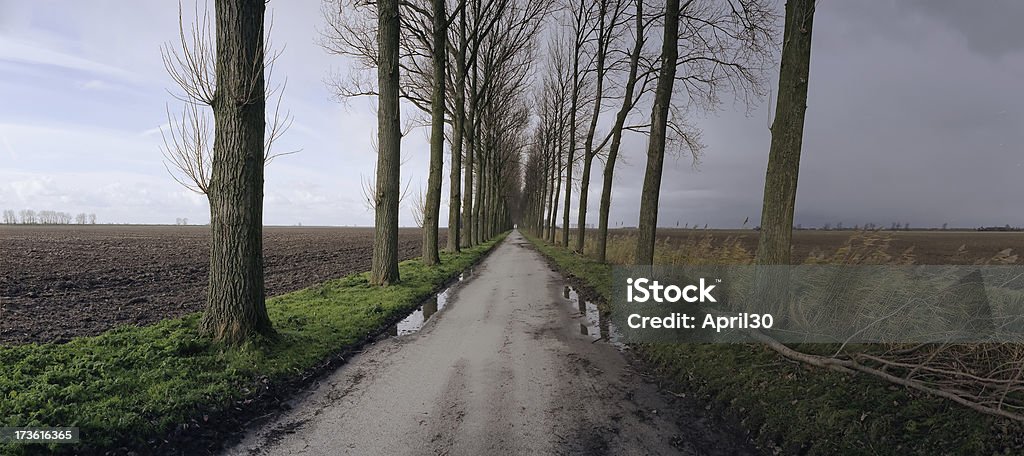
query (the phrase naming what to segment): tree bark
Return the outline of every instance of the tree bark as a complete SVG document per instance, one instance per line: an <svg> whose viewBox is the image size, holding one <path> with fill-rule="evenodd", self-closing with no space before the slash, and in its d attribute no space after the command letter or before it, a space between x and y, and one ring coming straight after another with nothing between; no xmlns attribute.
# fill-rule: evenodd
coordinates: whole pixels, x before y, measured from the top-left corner
<svg viewBox="0 0 1024 456"><path fill-rule="evenodd" d="M208 194L211 216L210 270L206 309L199 330L215 340L235 345L257 336L273 336L273 330L265 305L262 246L265 107L264 66L264 21L265 3L261 0L219 0L215 2L216 52L216 93L212 104L215 120L215 132L211 179Z"/></svg>
<svg viewBox="0 0 1024 456"><path fill-rule="evenodd" d="M771 128L772 138L764 190L760 238L756 263L768 265L790 264L792 232L807 97L813 16L815 9L815 0L789 0L786 4L786 15L776 114Z"/></svg>
<svg viewBox="0 0 1024 456"><path fill-rule="evenodd" d="M648 147L647 167L642 191L636 255L637 264L648 265L653 263L659 200L666 141L666 131L678 56L679 0L666 0L664 33L661 56L661 66L651 118L651 132Z"/></svg>
<svg viewBox="0 0 1024 456"><path fill-rule="evenodd" d="M447 46L447 17L445 0L432 0L433 26L433 88L431 104L432 109L431 118L430 160L425 210L423 221L422 260L425 265L435 265L440 263L438 248L438 236L443 164L445 119L444 121L445 103L445 89Z"/></svg>
<svg viewBox="0 0 1024 456"><path fill-rule="evenodd" d="M379 0L377 4L379 61L378 72L378 140L379 146L376 176L375 225L375 241L372 261L371 284L386 286L400 281L398 265L398 222L400 187L400 148L401 136L399 112L399 9L398 0Z"/></svg>

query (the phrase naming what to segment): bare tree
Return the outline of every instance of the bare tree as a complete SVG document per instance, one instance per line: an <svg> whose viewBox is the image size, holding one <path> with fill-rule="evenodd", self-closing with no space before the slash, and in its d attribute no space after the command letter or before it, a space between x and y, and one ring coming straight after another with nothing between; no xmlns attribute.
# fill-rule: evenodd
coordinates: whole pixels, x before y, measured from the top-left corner
<svg viewBox="0 0 1024 456"><path fill-rule="evenodd" d="M397 89L399 98L408 101L430 115L431 135L431 154L426 198L427 204L423 225L423 260L428 266L440 262L437 246L443 164L446 102L444 98L447 74L446 61L448 52L447 33L449 21L445 0L412 0L399 3L395 57L399 79L403 82ZM379 74L382 58L380 44L372 41L380 38L379 20L382 6L378 3L343 0L326 0L322 9L326 26L321 35L320 43L328 52L354 58L359 65L350 66L349 73L332 75L328 82L337 97L343 101L356 96L379 96L383 94L379 76L376 85L370 77L370 70L377 69ZM413 116L408 121L413 124L422 124Z"/></svg>
<svg viewBox="0 0 1024 456"><path fill-rule="evenodd" d="M453 106L450 177L449 190L449 212L447 242L447 250L451 252L457 252L461 250L462 227L461 201L462 197L462 160L466 117L465 106L466 89L465 91L468 43L467 38L466 7L465 0L459 11L457 33L456 48L453 54L455 61L454 69L455 79L453 86Z"/></svg>
<svg viewBox="0 0 1024 456"><path fill-rule="evenodd" d="M475 228L474 205L474 185L476 147L479 142L476 134L479 120L477 113L477 108L479 97L479 70L476 64L468 67L468 86L470 94L466 102L467 106L466 118L468 139L466 144L463 176L464 180L463 185L462 216L463 230L461 242L463 247L473 247L478 239L478 234Z"/></svg>
<svg viewBox="0 0 1024 456"><path fill-rule="evenodd" d="M92 213L90 213L88 217L89 222L88 223L93 225L96 224L96 214Z"/></svg>
<svg viewBox="0 0 1024 456"><path fill-rule="evenodd" d="M76 223L82 225L87 224L88 220L88 215L84 213L79 213L75 218Z"/></svg>
<svg viewBox="0 0 1024 456"><path fill-rule="evenodd" d="M208 195L211 215L210 270L206 309L200 325L201 332L227 344L238 344L258 336L272 336L274 332L266 310L263 271L262 236L264 164L268 161L269 146L278 136L274 122L267 128L266 110L268 60L263 35L269 31L264 26L265 2L261 0L216 0L212 34L207 13L199 14L199 23L186 35L182 17L179 29L180 48L164 46L164 59L167 69L183 93L177 97L186 104L184 119L177 127L178 142L165 143L165 153L174 167L179 157L192 166L179 169L184 175L175 178L188 187ZM207 139L210 135L209 124L201 120L200 109L207 106L213 109L212 143Z"/></svg>
<svg viewBox="0 0 1024 456"><path fill-rule="evenodd" d="M399 3L396 59L399 79L398 97L430 115L432 151L443 151L444 123L450 119L452 159L448 249L455 250L481 242L484 236L494 233L503 218L510 218L506 198L517 198L518 184L509 192L504 186L510 178L500 166L517 167L516 159L507 157L504 150L488 149L498 143L509 144L518 131L503 136L490 130L499 117L484 113L497 98L496 93L523 82L531 61L525 58L552 0L462 0L456 1L452 15L447 13L448 5L426 0L412 0ZM325 0L323 8L326 25L320 44L329 52L353 58L357 62L346 74L333 74L328 83L342 101L357 96L382 96L384 87L370 76L370 69L379 71L383 60L378 43L371 42L382 31L374 21L382 5L348 0ZM428 203L439 219L442 157L432 152L428 191ZM426 223L424 258L429 264L436 238L432 223ZM448 94L438 106L438 93ZM444 58L444 72L438 64ZM457 21L458 27L447 27ZM436 14L442 7L444 14Z"/></svg>
<svg viewBox="0 0 1024 456"><path fill-rule="evenodd" d="M813 16L815 9L815 0L789 0L786 4L786 16L776 114L771 127L772 137L764 191L760 238L757 256L757 264L790 264L792 232L807 97Z"/></svg>
<svg viewBox="0 0 1024 456"><path fill-rule="evenodd" d="M51 225L68 224L74 219L69 213L50 210L44 210L38 212L36 215L36 221L41 224Z"/></svg>
<svg viewBox="0 0 1024 456"><path fill-rule="evenodd" d="M661 66L651 117L647 167L641 201L637 253L637 263L652 264L656 229L661 177L666 146L673 144L680 150L688 150L696 162L702 149L698 130L688 123L687 117L691 112L714 111L721 103L720 95L727 91L748 106L765 94L765 81L775 43L775 15L767 0L750 0L694 2L689 0L680 8L678 0L667 1L663 19L664 37L659 62ZM677 95L672 92L676 82L680 91Z"/></svg>
<svg viewBox="0 0 1024 456"><path fill-rule="evenodd" d="M659 197L666 141L668 117L676 71L676 62L678 54L679 26L679 0L666 0L661 57L662 66L659 76L651 118L651 133L648 145L647 164L641 199L639 227L636 255L637 264L653 264L653 259Z"/></svg>
<svg viewBox="0 0 1024 456"><path fill-rule="evenodd" d="M474 56L472 65L468 73L470 77L467 116L469 142L464 164L465 176L462 207L465 229L464 244L473 245L483 241L488 211L495 208L483 199L493 195L493 185L498 177L493 172L496 151L486 149L487 142L493 142L494 138L485 138L482 133L486 125L484 111L505 97L518 98L525 87L525 82L533 61L535 41L544 18L551 6L550 0L531 0L515 3L504 0L498 0L483 6L478 2L473 10L476 24L484 24L484 32L473 34L474 44L480 54ZM483 193L485 188L491 188L492 195ZM474 174L478 175L480 179L474 179Z"/></svg>
<svg viewBox="0 0 1024 456"><path fill-rule="evenodd" d="M587 69L593 72L594 81L593 100L593 107L589 125L584 142L582 176L581 174L577 235L575 250L582 253L585 245L588 205L592 163L597 154L594 143L597 127L603 107L606 77L614 62L611 52L613 43L619 36L626 21L629 2L625 0L597 0L595 34L592 53L592 66Z"/></svg>
<svg viewBox="0 0 1024 456"><path fill-rule="evenodd" d="M17 224L17 218L15 212L12 210L3 210L3 224Z"/></svg>
<svg viewBox="0 0 1024 456"><path fill-rule="evenodd" d="M599 209L599 218L597 248L597 260L605 263L606 257L611 196L614 172L627 118L643 93L647 78L640 73L641 58L646 42L646 26L642 0L634 0L635 9L633 33L635 37L633 47L629 53L629 64L621 106L616 115L615 122L609 134L611 141L603 173L603 182L601 199ZM641 85L637 91L638 81Z"/></svg>
<svg viewBox="0 0 1024 456"><path fill-rule="evenodd" d="M439 263L438 238L444 147L446 78L448 45L448 21L445 0L432 0L433 28L433 89L431 103L430 163L423 221L422 255L424 264L434 265Z"/></svg>
<svg viewBox="0 0 1024 456"><path fill-rule="evenodd" d="M580 93L583 76L580 69L585 45L589 42L594 31L591 25L592 5L587 2L569 2L568 7L570 18L570 26L572 41L572 52L569 81L570 87L567 106L568 112L568 145L566 149L565 182L565 193L563 215L562 245L568 248L569 242L571 201L573 184L572 180L577 144L578 132L577 115L580 103Z"/></svg>
<svg viewBox="0 0 1024 456"><path fill-rule="evenodd" d="M165 68L183 93L172 95L184 104L180 116L175 116L167 107L168 129L160 129L163 142L161 147L165 168L175 181L189 190L201 194L207 194L211 180L214 143L214 114L211 109L216 94L215 55L216 51L208 12L196 10L197 22L186 31L182 11L179 3L179 35L177 44L166 43L161 50ZM262 52L265 85L263 99L277 97L273 102L274 109L268 112L264 138L264 166L278 157L293 154L299 151L275 152L273 145L292 126L293 118L289 112L281 112L281 106L286 83L276 86L269 85L278 53ZM268 26L265 35L269 36L272 26Z"/></svg>
<svg viewBox="0 0 1024 456"><path fill-rule="evenodd" d="M546 127L543 138L549 154L548 164L551 168L548 176L551 181L548 194L547 240L554 243L560 239L556 235L557 221L562 193L562 173L572 166L571 153L567 152L573 142L568 137L575 134L575 128L567 119L572 108L572 98L575 86L572 65L573 57L567 54L572 48L566 44L568 37L563 34L553 36L548 46L549 57L542 87L541 102L541 121ZM571 187L571 179L565 181L567 196ZM563 226L563 231L568 230L568 226ZM563 217L563 225L568 220Z"/></svg>

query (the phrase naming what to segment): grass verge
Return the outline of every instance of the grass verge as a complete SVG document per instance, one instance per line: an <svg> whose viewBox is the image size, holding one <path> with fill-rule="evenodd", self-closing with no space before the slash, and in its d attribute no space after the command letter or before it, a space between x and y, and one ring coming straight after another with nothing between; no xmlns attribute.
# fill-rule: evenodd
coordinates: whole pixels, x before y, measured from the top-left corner
<svg viewBox="0 0 1024 456"><path fill-rule="evenodd" d="M1020 426L981 414L947 401L883 382L866 376L848 375L791 362L765 347L757 345L669 344L645 344L632 347L638 356L652 365L659 375L673 385L674 390L696 395L722 415L741 424L760 447L778 454L843 455L926 455L1023 454L1024 435ZM545 256L576 284L591 288L585 295L596 301L603 312L610 311L607 303L611 295L611 267L527 236Z"/></svg>
<svg viewBox="0 0 1024 456"><path fill-rule="evenodd" d="M50 426L79 427L82 445L16 445L0 443L0 454L35 454L45 451L90 453L112 448L146 448L163 441L163 436L190 423L200 426L212 416L251 401L270 386L299 378L332 356L358 346L401 319L458 274L475 263L503 239L504 235L459 254L441 253L442 265L428 268L417 259L400 263L401 284L384 288L368 285L368 273L356 274L267 300L267 308L280 339L266 345L228 349L197 334L200 313L144 327L126 326L92 337L82 337L63 344L34 344L0 347L0 427Z"/></svg>

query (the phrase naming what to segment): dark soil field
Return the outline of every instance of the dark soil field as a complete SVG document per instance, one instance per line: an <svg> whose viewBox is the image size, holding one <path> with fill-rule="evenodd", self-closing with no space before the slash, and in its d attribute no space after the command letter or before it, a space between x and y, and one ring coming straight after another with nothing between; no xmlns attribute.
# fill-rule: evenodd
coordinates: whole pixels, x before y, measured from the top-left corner
<svg viewBox="0 0 1024 456"><path fill-rule="evenodd" d="M144 325L198 311L204 307L208 265L208 227L140 226L1 226L0 231L0 343L17 343L64 341L77 336L94 335L120 325ZM336 228L270 227L264 231L264 245L267 295L273 296L304 288L327 280L370 269L373 235L372 228ZM401 229L400 234L400 258L407 259L420 255L420 229ZM442 229L441 243L447 242Z"/></svg>
<svg viewBox="0 0 1024 456"><path fill-rule="evenodd" d="M972 264L989 260L1003 249L1012 248L1013 254L1022 255L1018 262L1024 259L1024 232L935 231L882 231L881 235L892 235L889 253L896 254L912 247L916 264ZM827 254L834 252L857 232L851 231L840 231L800 230L794 232L794 261L802 261L815 249ZM710 235L716 244L730 237L739 239L742 245L751 252L756 252L759 233L753 230L695 230L658 228L658 240L670 238L674 241L697 239ZM624 229L609 230L611 235L635 235L636 230ZM962 254L957 253L962 245L967 250Z"/></svg>

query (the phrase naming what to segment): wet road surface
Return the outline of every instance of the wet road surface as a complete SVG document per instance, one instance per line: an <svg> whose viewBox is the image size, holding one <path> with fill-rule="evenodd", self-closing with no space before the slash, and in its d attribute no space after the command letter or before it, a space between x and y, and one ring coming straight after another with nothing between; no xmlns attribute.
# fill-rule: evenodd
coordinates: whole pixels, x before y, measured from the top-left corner
<svg viewBox="0 0 1024 456"><path fill-rule="evenodd" d="M608 454L752 454L754 450L740 433L705 416L704 408L660 390L644 376L637 373L617 347L581 333L581 317L564 295L564 279L515 231L459 286L446 296L445 307L426 321L419 331L375 343L293 402L294 408L250 433L227 454L282 455L351 454L355 455Z"/></svg>

